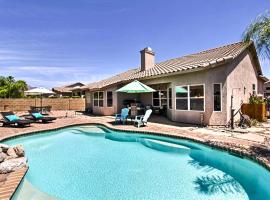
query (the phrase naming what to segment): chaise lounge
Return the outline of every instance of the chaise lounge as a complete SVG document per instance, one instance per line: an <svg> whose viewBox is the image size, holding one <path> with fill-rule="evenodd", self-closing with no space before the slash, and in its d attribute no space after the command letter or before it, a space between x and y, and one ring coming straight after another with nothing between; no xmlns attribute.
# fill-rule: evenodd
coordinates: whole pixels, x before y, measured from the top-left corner
<svg viewBox="0 0 270 200"><path fill-rule="evenodd" d="M13 125L22 127L26 126L30 126L31 123L33 123L33 121L28 119L22 119L18 116L16 115L12 112L1 112L1 114L3 117L4 118L0 121L3 125L4 126L9 126Z"/></svg>
<svg viewBox="0 0 270 200"><path fill-rule="evenodd" d="M46 116L45 116L38 111L28 111L30 115L28 118L27 116L27 118L32 120L36 122L48 123L53 121L57 119L56 117Z"/></svg>

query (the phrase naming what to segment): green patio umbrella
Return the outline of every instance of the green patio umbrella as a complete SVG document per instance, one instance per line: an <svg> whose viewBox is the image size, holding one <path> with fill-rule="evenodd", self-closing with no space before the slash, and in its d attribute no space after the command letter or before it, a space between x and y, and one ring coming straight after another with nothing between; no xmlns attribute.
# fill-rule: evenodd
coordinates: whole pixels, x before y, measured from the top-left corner
<svg viewBox="0 0 270 200"><path fill-rule="evenodd" d="M177 86L176 85L175 91L177 94L180 93L188 93L187 89L183 87Z"/></svg>
<svg viewBox="0 0 270 200"><path fill-rule="evenodd" d="M117 92L134 93L148 93L157 91L148 86L136 80L128 84L117 90Z"/></svg>

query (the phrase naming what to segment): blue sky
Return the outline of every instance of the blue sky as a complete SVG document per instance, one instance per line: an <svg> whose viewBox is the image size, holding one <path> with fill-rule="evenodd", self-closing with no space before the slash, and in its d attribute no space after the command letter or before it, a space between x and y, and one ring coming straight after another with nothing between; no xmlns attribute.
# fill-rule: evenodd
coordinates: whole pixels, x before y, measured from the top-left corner
<svg viewBox="0 0 270 200"><path fill-rule="evenodd" d="M140 0L133 1L121 0L64 0L60 1L54 0L0 0L0 75L11 75L18 79L24 79L32 86L39 86L52 87L76 81L87 83L105 78L130 68L134 68L140 65L140 56L139 51L149 45L156 53L156 62L160 61L239 41L244 30L251 21L260 13L270 8L270 0L189 0ZM270 63L263 60L262 65L264 74L270 77Z"/></svg>

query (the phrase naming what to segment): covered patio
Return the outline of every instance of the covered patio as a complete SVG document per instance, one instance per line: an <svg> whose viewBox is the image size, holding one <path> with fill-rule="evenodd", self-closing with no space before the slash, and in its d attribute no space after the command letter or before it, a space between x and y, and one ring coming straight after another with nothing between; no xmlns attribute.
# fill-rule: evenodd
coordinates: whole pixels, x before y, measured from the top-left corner
<svg viewBox="0 0 270 200"><path fill-rule="evenodd" d="M151 92L137 93L126 93L118 92L117 94L118 106L117 104L118 109L118 113L124 107L130 107L135 106L138 111L138 114L142 114L146 108L150 108L152 109L154 114L166 116L167 114L167 110L169 107L170 96L168 88L169 84L150 84L149 87L154 89L155 91Z"/></svg>

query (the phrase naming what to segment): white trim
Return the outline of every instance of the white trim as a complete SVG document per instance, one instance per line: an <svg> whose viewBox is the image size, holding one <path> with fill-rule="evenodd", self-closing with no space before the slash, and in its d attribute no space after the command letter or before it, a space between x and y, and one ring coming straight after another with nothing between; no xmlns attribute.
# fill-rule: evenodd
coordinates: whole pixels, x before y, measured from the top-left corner
<svg viewBox="0 0 270 200"><path fill-rule="evenodd" d="M175 99L174 97L175 104L174 109L177 111L189 111L189 85L175 85L174 87ZM178 99L187 99L188 106L187 110L176 109L176 100ZM188 93L187 97L176 97L176 89L175 88L178 87L187 87L188 92L186 93Z"/></svg>
<svg viewBox="0 0 270 200"><path fill-rule="evenodd" d="M213 91L212 96L213 94L213 112L218 113L222 112L222 108L223 102L222 104L223 100L222 102L223 97L222 84L223 83L214 83L212 84L213 88L212 86ZM219 111L215 111L214 108L214 86L215 84L219 84L220 86L220 104L221 110Z"/></svg>
<svg viewBox="0 0 270 200"><path fill-rule="evenodd" d="M156 90L156 92L159 92L159 96L160 97L156 98L153 97L154 93L153 91L152 94L152 103L153 107L158 108L159 108L162 106L161 102L162 104L162 99L166 99L167 103L167 107L168 105L168 96L167 97L165 98L161 98L160 92L162 91L166 91L166 92L168 91L166 90ZM154 106L154 99L158 99L159 101L159 106ZM167 95L169 94L167 93Z"/></svg>
<svg viewBox="0 0 270 200"><path fill-rule="evenodd" d="M205 87L205 83L201 83L203 84L197 84L183 85L175 85L175 89L177 86L180 87L187 87L188 91L188 96L186 97L179 97L177 98L175 93L175 110L178 111L182 111L197 112L205 112L205 105L206 101L205 92L206 88ZM203 99L204 101L203 110L190 110L190 86L200 86L203 85L204 92L203 96L204 94ZM187 98L188 104L188 108L189 109L185 110L176 109L176 100L179 99L186 99Z"/></svg>
<svg viewBox="0 0 270 200"><path fill-rule="evenodd" d="M189 111L201 112L205 112L205 103L206 99L205 94L205 84L204 83L202 84L195 84L189 85L189 100L190 98L190 86L199 86L203 85L203 93L204 91L203 97L204 101L203 110L190 110L190 105L189 106ZM190 104L190 100L189 103Z"/></svg>
<svg viewBox="0 0 270 200"><path fill-rule="evenodd" d="M104 104L104 91L103 91L97 91L93 92L93 107L101 107L101 108L105 107ZM101 92L103 93L103 99L99 99L99 94ZM99 106L99 101L102 100L103 100L103 106ZM98 106L95 106L94 101L97 100L98 102ZM95 97L95 93L98 93L98 98L96 99L95 99L94 95Z"/></svg>
<svg viewBox="0 0 270 200"><path fill-rule="evenodd" d="M167 88L167 102L168 106L167 104L167 109L172 110L173 110L173 106L172 104L170 109L169 103L170 99L169 94L169 89L171 89L171 105L173 102L173 91L172 87L168 87L170 88Z"/></svg>

